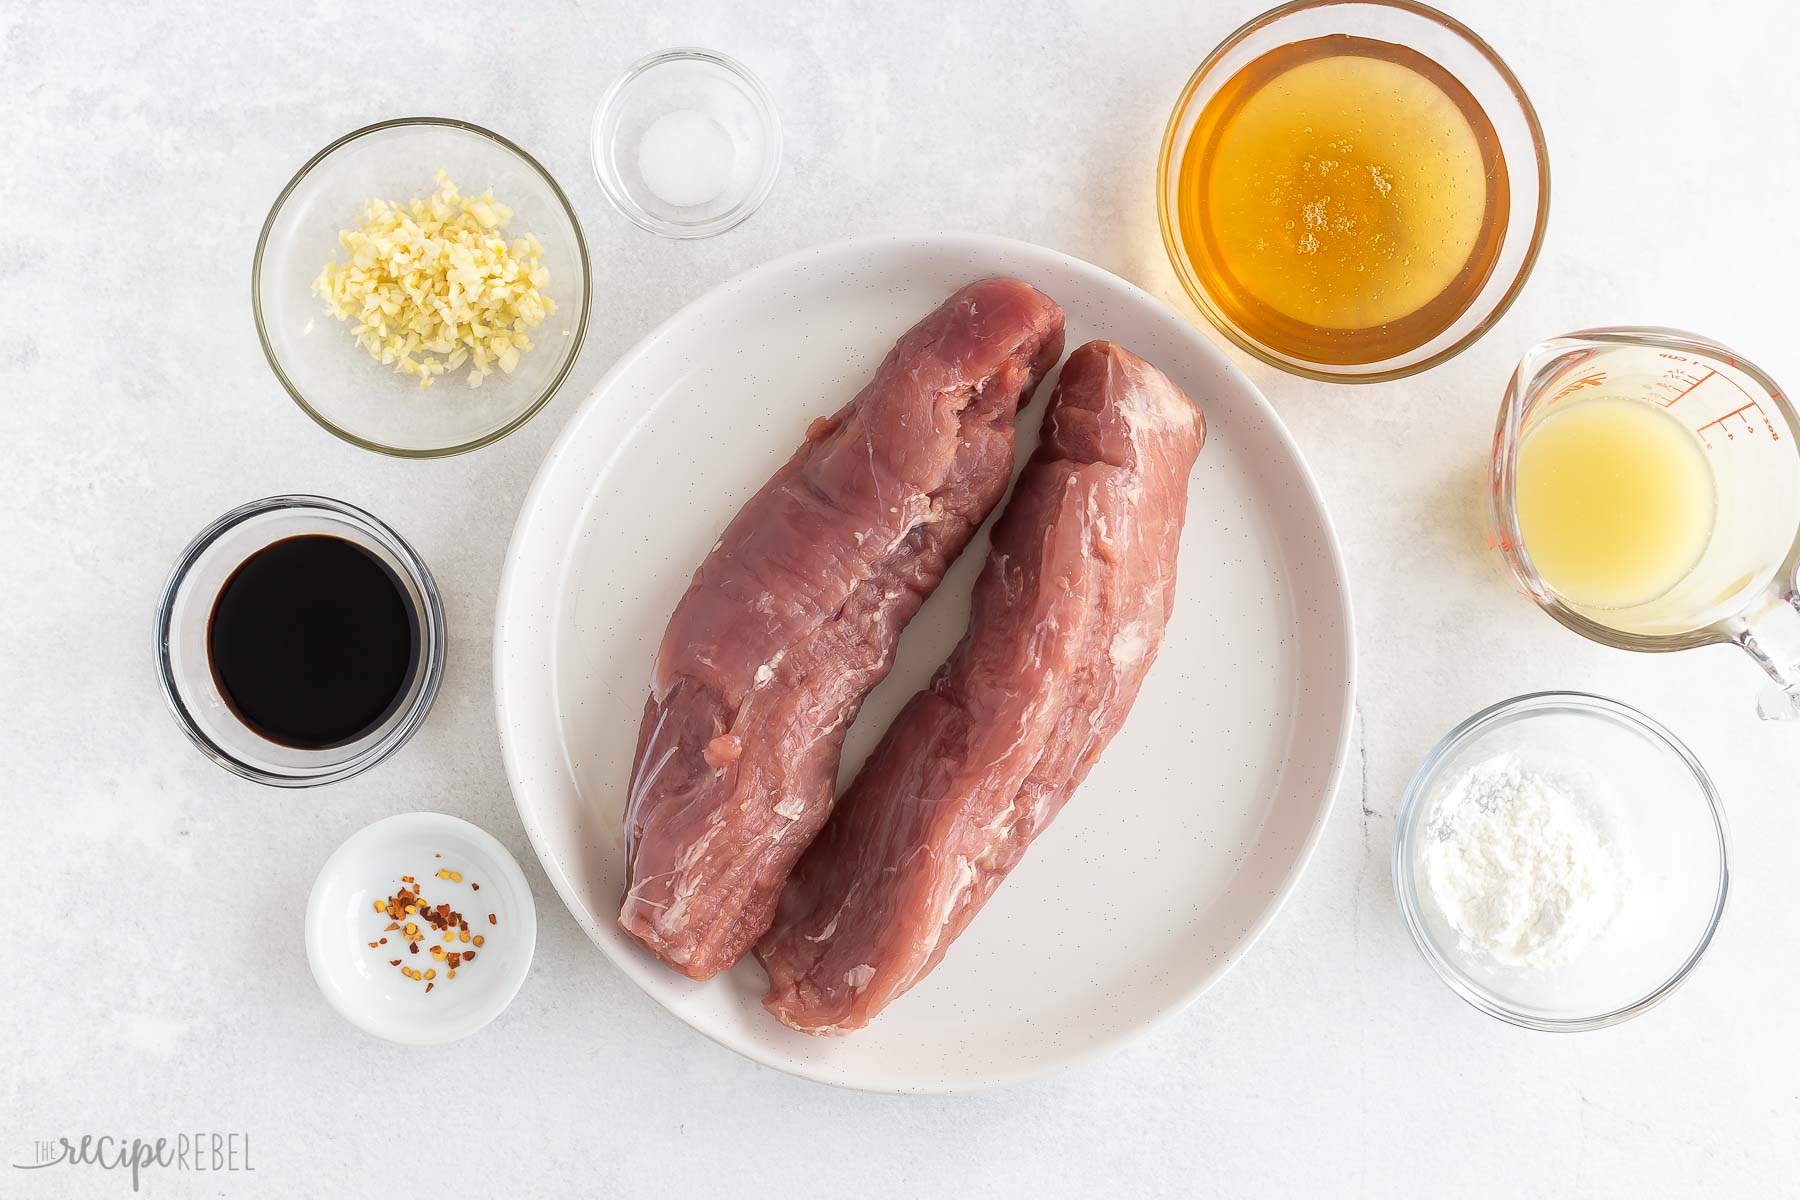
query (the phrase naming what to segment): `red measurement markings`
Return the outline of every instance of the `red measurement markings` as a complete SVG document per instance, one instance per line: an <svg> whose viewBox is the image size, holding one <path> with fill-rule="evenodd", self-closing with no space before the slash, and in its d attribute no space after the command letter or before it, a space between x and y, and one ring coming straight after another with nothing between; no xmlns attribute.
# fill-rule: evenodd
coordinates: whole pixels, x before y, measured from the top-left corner
<svg viewBox="0 0 1800 1200"><path fill-rule="evenodd" d="M1580 377L1559 388L1545 403L1552 403L1586 387L1598 386L1606 380L1607 376L1606 371L1597 371Z"/></svg>
<svg viewBox="0 0 1800 1200"><path fill-rule="evenodd" d="M1669 408L1699 387L1710 379L1718 374L1717 370L1709 369L1705 374L1689 382L1681 391L1671 398L1660 402L1664 408ZM1685 376L1681 376L1677 380L1685 380Z"/></svg>
<svg viewBox="0 0 1800 1200"><path fill-rule="evenodd" d="M1774 424L1756 400L1750 401L1696 428L1696 432L1709 450L1715 443L1707 437L1707 430L1717 428L1727 441L1734 441L1739 433L1726 424L1735 418L1744 426L1742 431L1753 435L1757 430L1757 425L1751 414L1761 417L1763 426L1773 440L1779 440L1779 434Z"/></svg>

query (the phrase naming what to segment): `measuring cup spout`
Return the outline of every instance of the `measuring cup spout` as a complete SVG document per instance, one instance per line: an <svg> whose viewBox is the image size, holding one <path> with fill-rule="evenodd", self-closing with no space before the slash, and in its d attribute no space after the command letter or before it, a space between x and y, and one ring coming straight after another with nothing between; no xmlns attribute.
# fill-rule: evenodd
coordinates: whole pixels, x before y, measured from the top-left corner
<svg viewBox="0 0 1800 1200"><path fill-rule="evenodd" d="M1761 601L1737 619L1733 639L1763 667L1773 682L1764 687L1758 698L1758 715L1767 720L1793 720L1800 717L1800 597L1791 588L1777 587L1764 594Z"/></svg>

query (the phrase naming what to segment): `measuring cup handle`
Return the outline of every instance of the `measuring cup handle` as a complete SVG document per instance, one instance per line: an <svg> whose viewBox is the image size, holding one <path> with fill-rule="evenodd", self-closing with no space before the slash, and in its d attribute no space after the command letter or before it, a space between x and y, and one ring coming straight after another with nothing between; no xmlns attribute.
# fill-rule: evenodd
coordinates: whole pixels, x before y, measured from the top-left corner
<svg viewBox="0 0 1800 1200"><path fill-rule="evenodd" d="M1758 697L1758 715L1764 719L1786 721L1800 719L1800 596L1789 586L1779 583L1738 620L1733 639L1762 666L1772 682L1765 685Z"/></svg>

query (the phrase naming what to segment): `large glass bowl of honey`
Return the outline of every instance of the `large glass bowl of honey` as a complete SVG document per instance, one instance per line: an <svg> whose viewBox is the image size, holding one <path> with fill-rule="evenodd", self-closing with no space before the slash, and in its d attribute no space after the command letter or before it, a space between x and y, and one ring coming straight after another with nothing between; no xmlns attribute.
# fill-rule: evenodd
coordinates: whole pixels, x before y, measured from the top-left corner
<svg viewBox="0 0 1800 1200"><path fill-rule="evenodd" d="M1536 114L1514 74L1479 37L1447 15L1409 0L1300 0L1260 15L1226 39L1194 72L1174 109L1163 141L1158 170L1158 214L1167 251L1184 288L1211 323L1244 350L1286 371L1332 382L1371 382L1400 378L1442 362L1476 341L1508 308L1528 277L1542 241L1550 203L1547 152Z"/></svg>

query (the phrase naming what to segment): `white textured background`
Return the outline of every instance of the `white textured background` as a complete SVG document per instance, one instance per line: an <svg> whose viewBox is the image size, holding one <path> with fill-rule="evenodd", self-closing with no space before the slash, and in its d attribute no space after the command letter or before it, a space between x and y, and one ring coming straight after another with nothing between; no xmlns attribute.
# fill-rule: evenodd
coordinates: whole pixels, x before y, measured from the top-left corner
<svg viewBox="0 0 1800 1200"><path fill-rule="evenodd" d="M1521 301L1483 343L1426 377L1366 389L1312 385L1246 364L1298 436L1332 505L1354 580L1360 651L1360 735L1323 847L1281 919L1241 967L1170 1027L1100 1065L1011 1091L958 1098L892 1098L833 1091L750 1065L692 1033L637 992L584 940L536 869L503 780L489 694L488 628L510 522L542 452L608 363L676 307L738 271L812 242L871 232L970 228L1046 243L1121 273L1188 312L1154 232L1153 161L1167 111L1192 68L1256 3L630 4L437 6L4 3L0 13L0 630L0 1195L123 1194L127 1181L88 1170L13 1174L38 1136L248 1130L256 1174L150 1178L146 1194L340 1195L439 1186L454 1163L469 1194L743 1195L1774 1195L1800 1180L1800 969L1796 956L1800 730L1753 719L1754 667L1729 649L1640 658L1584 644L1512 594L1485 548L1479 478L1498 399L1516 356L1535 339L1598 323L1673 323L1720 337L1795 385L1800 15L1787 3L1452 3L1511 63L1536 101L1553 151L1553 211L1545 253ZM457 115L495 128L534 152L571 192L596 256L595 321L575 376L536 422L494 448L443 463L390 462L334 441L289 403L260 357L249 310L250 254L268 204L298 164L337 134L386 116ZM1489 701L1546 686L1599 690L1644 708L1688 740L1728 797L1735 879L1723 931L1695 977L1662 1008L1617 1030L1566 1037L1523 1033L1468 1010L1431 976L1402 931L1386 866L1395 801L1416 760L1449 725ZM236 781L195 754L160 707L149 659L152 606L171 559L200 526L242 500L296 489L367 505L413 541L445 589L452 657L432 720L397 759L347 784L291 795ZM537 887L542 933L533 976L502 1020L462 1045L421 1051L369 1040L336 1017L312 986L299 938L311 876L338 841L375 817L422 807L469 816L508 842ZM654 240L607 209L587 166L592 104L615 73L643 53L677 42L710 45L745 59L774 90L788 133L784 174L762 212L734 233L696 245ZM439 1131L392 1115L417 1102Z"/></svg>

